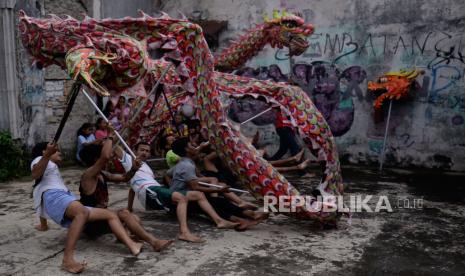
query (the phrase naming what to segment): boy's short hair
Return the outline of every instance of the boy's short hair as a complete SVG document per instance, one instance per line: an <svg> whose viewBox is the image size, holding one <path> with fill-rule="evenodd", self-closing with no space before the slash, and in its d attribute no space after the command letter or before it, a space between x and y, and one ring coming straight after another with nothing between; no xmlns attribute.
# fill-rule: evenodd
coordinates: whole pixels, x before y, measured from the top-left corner
<svg viewBox="0 0 465 276"><path fill-rule="evenodd" d="M89 144L91 145L85 145L81 150L79 154L80 157L82 161L86 166L90 167L94 165L98 159L100 157L103 146L101 145L93 144Z"/></svg>
<svg viewBox="0 0 465 276"><path fill-rule="evenodd" d="M151 147L150 146L150 144L146 142L142 141L140 142L138 142L134 147L134 148L136 152L139 148L139 146L143 145Z"/></svg>
<svg viewBox="0 0 465 276"><path fill-rule="evenodd" d="M38 142L33 148L31 154L32 160L33 160L38 157L43 155L43 151L46 150L48 143L49 142Z"/></svg>
<svg viewBox="0 0 465 276"><path fill-rule="evenodd" d="M79 128L77 132L77 136L84 135L84 130L91 128L95 127L94 126L94 124L88 123L83 123L80 128Z"/></svg>
<svg viewBox="0 0 465 276"><path fill-rule="evenodd" d="M186 148L188 145L189 141L187 137L183 137L185 138L181 138L174 141L172 145L172 151L176 154L182 157L185 157L187 153L186 152Z"/></svg>

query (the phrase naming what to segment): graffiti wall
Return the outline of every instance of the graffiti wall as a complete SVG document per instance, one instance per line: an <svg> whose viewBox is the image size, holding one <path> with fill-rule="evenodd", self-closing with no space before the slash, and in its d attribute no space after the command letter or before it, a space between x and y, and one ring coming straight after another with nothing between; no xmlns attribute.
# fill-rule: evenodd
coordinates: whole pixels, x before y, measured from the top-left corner
<svg viewBox="0 0 465 276"><path fill-rule="evenodd" d="M308 38L310 46L301 56L289 58L287 49L273 49L268 46L236 73L244 76L288 82L300 86L312 99L325 117L335 135L342 160L353 163L377 163L381 152L387 119L375 123L373 105L376 96L367 91L367 82L375 80L382 74L403 69L419 69L425 72L416 79L415 89L407 101L393 101L389 127L386 157L387 165L398 166L415 166L453 170L465 170L465 22L463 18L465 2L458 0L403 1L399 0L363 0L351 1L339 0L317 1L294 0L246 1L219 1L202 0L191 4L178 1L162 1L161 8L171 13L180 8L187 15L208 10L209 20L227 20L228 28L220 34L220 47L227 47L231 41L258 23L263 22L263 13L271 14L274 9L298 12L306 21L315 24L315 33ZM238 103L237 109L247 117L252 109L250 103ZM388 103L380 110L386 118ZM253 122L261 126L265 118L260 121Z"/></svg>
<svg viewBox="0 0 465 276"><path fill-rule="evenodd" d="M26 147L31 148L38 142L49 141L54 137L59 121L63 115L66 102L72 83L66 73L57 66L51 66L44 69L33 64L30 56L26 51L21 42L17 32L16 39L18 77L20 86L20 92L18 98L21 114L20 136ZM19 10L25 10L28 15L40 17L50 13L61 15L68 14L77 18L81 18L84 12L91 14L82 1L69 0L61 1L17 0L15 6L16 22L19 20L17 16ZM65 159L70 160L67 156L73 157L76 144L76 130L85 121L93 122L95 116L93 110L80 94L60 139L60 149L65 155Z"/></svg>

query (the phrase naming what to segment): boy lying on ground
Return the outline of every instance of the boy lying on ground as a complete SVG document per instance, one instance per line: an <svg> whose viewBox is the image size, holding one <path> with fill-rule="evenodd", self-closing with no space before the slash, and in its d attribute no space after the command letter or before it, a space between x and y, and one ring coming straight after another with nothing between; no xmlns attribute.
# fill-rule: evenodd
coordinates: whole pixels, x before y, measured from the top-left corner
<svg viewBox="0 0 465 276"><path fill-rule="evenodd" d="M61 155L56 144L52 143L38 143L33 150L33 160L31 164L32 176L36 183L33 191L34 207L37 213L41 218L41 225L46 225L46 218L50 218L56 223L65 228L69 228L66 239L62 267L65 270L72 273L81 273L85 268L87 262L77 262L74 258L74 253L77 241L87 222L105 221L115 236L125 244L130 250L133 255L138 255L143 244L135 242L129 237L119 219L114 213L104 209L96 208L87 208L82 205L74 194L70 192L65 185L58 168L57 163L61 162Z"/></svg>

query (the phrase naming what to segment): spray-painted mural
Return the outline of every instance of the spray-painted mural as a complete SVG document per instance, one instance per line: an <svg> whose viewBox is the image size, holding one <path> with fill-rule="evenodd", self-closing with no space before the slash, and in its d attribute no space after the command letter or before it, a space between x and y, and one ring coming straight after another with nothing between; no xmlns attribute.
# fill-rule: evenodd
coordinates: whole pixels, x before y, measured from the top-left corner
<svg viewBox="0 0 465 276"><path fill-rule="evenodd" d="M354 105L352 97L357 96L363 98L361 89L359 85L366 79L366 72L359 66L351 66L343 70L334 65L327 62L315 61L309 64L301 63L293 65L292 74L283 74L279 66L275 64L268 67L263 67L255 68L247 67L237 71L236 74L243 76L251 77L263 80L271 80L279 82L286 82L300 86L311 98L322 113L329 124L334 135L341 136L349 130L353 122L354 116ZM252 98L246 98L235 103L231 109L232 119L241 117L249 118L267 108L261 102ZM273 113L265 115L252 121L257 124L261 124L272 123Z"/></svg>
<svg viewBox="0 0 465 276"><path fill-rule="evenodd" d="M178 8L188 16L200 11L208 11L208 20L228 21L227 28L218 35L219 47L227 47L233 39L263 19L263 14L276 9L300 13L306 21L315 25L315 32L308 39L310 46L301 56L289 58L287 49L277 50L268 47L246 64L247 68L236 73L247 76L297 84L308 93L325 115L334 133L340 136L336 138L341 157L347 161L373 163L377 162L382 149L386 120L375 123L373 119L373 104L376 95L367 92L367 82L375 80L386 72L413 69L423 70L424 74L417 78L418 87L409 99L393 103L387 143L386 165L435 167L465 170L465 22L463 18L465 2L457 0L417 1L388 0L367 0L349 1L341 0L319 1L296 0L244 1L227 1L229 4L215 4L211 1L196 1L189 3L173 0L164 4L164 11L175 14ZM239 112L236 119L249 118L264 107L253 108L254 103L238 102L235 107ZM268 115L253 121L256 124L262 124L273 119ZM381 112L387 115L387 106L382 106Z"/></svg>

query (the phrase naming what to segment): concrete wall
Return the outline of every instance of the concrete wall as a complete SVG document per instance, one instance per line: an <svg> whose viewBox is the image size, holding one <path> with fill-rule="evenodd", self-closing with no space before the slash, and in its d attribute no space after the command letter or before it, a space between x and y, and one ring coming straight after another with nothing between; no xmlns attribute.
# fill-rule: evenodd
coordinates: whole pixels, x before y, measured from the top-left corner
<svg viewBox="0 0 465 276"><path fill-rule="evenodd" d="M146 14L151 14L153 10L153 6L156 1L140 0L133 0L129 1L125 0L98 0L102 2L101 3L102 18L110 17L117 18L128 16L136 17L138 16L137 11L142 9Z"/></svg>
<svg viewBox="0 0 465 276"><path fill-rule="evenodd" d="M19 84L16 92L20 113L20 119L15 126L20 130L15 137L20 139L30 148L36 143L42 141L49 141L54 137L59 121L63 114L68 94L72 84L66 73L57 66L50 66L43 70L31 66L30 57L19 40L18 30L14 30L15 48L17 65L12 67L18 68L17 79ZM73 0L63 1L41 0L17 0L14 6L15 20L18 21L17 12L22 9L29 15L39 17L49 13L61 15L66 14L79 18L88 10L82 1ZM76 143L76 130L84 121L94 121L94 113L81 94L77 100L76 105L67 123L60 140L60 147L67 157L73 157Z"/></svg>
<svg viewBox="0 0 465 276"><path fill-rule="evenodd" d="M290 73L291 64L309 64L320 61L327 62L324 66L331 77L336 80L336 89L324 97L313 94L314 81L311 76L299 83L324 109L325 115L336 118L330 127L343 134L337 138L341 159L355 163L377 163L382 147L385 122L375 124L373 118L373 96L367 94L367 82L385 72L414 67L424 69L426 73L417 79L421 87L411 101L393 103L386 158L388 165L432 167L454 170L465 170L465 56L464 46L465 2L457 0L411 1L360 0L356 1L336 0L314 1L297 0L293 1L278 0L264 1L215 1L209 0L187 1L162 1L160 8L173 15L177 8L190 17L201 14L211 20L228 20L228 29L220 35L220 46L226 47L230 40L262 20L262 13L270 14L274 8L300 12L307 22L313 23L317 29L310 39L311 47L301 56L290 61L285 55L286 50L275 50L268 48L247 64L254 67L278 64L283 73Z"/></svg>

